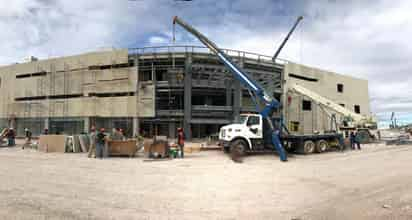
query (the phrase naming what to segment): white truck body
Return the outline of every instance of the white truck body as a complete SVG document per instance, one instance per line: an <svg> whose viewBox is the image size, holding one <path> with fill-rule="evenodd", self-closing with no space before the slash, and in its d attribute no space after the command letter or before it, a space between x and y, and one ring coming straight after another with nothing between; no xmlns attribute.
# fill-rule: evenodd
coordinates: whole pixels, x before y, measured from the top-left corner
<svg viewBox="0 0 412 220"><path fill-rule="evenodd" d="M222 127L219 133L219 139L221 142L228 143L232 142L237 139L241 138L246 141L250 148L253 149L252 139L263 139L263 128L262 123L263 123L261 115L256 114L241 114L240 117L239 123L230 124Z"/></svg>

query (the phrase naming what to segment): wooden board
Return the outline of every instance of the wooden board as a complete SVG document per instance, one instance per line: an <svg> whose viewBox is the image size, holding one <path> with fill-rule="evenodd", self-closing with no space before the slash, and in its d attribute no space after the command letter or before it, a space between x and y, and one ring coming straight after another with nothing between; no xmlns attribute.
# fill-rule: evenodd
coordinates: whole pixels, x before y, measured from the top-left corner
<svg viewBox="0 0 412 220"><path fill-rule="evenodd" d="M67 150L65 148L66 139L66 135L40 135L39 140L38 150L44 152L59 152L63 153Z"/></svg>
<svg viewBox="0 0 412 220"><path fill-rule="evenodd" d="M74 135L73 138L74 142L73 143L74 148L74 152L79 153L77 152L82 152L82 150L80 144L79 136L78 135Z"/></svg>
<svg viewBox="0 0 412 220"><path fill-rule="evenodd" d="M86 135L79 135L80 146L82 151L83 152L88 152L89 147L88 136Z"/></svg>
<svg viewBox="0 0 412 220"><path fill-rule="evenodd" d="M192 147L184 147L184 152L187 153L192 153Z"/></svg>
<svg viewBox="0 0 412 220"><path fill-rule="evenodd" d="M137 150L137 144L136 146L137 141L135 140L120 141L116 140L110 140L112 141L108 141L109 155L110 156L126 156L133 157L135 154Z"/></svg>

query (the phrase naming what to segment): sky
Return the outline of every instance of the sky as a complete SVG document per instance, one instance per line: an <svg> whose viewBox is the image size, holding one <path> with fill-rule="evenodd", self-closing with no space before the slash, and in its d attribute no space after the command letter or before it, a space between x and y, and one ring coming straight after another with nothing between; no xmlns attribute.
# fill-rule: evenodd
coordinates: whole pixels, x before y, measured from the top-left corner
<svg viewBox="0 0 412 220"><path fill-rule="evenodd" d="M303 14L304 18L281 53L279 57L292 61L368 80L372 111L384 125L390 118L391 112L396 112L399 123L412 123L412 62L408 62L412 56L412 45L410 41L412 34L412 1L404 0L383 1L379 0L338 1L334 0L280 0L194 0L190 2L167 0L0 0L0 65L22 62L24 58L32 55L42 59L59 56L72 55L105 48L131 48L149 46L174 45L201 45L201 43L181 29L177 28L176 42L172 43L172 17L177 15L198 29L221 47L247 51L272 56L276 49L299 15Z"/></svg>

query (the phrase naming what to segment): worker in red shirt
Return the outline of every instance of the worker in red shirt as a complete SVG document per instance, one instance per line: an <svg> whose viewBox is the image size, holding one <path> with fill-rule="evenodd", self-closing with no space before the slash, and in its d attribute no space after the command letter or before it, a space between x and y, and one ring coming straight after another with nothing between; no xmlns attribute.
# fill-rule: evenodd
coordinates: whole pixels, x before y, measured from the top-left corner
<svg viewBox="0 0 412 220"><path fill-rule="evenodd" d="M180 149L181 153L181 158L184 158L184 145L185 135L182 128L178 128L178 139L177 143Z"/></svg>

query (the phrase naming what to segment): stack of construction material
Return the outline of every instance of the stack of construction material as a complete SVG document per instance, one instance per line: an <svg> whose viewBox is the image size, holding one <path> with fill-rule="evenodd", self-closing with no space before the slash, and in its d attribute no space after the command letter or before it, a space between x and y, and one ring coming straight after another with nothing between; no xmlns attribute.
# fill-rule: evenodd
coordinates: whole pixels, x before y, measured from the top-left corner
<svg viewBox="0 0 412 220"><path fill-rule="evenodd" d="M410 139L410 134L404 131L404 130L393 129L389 129L387 130L382 130L380 131L381 135L381 140L385 141L386 145L399 145L412 144L411 137Z"/></svg>
<svg viewBox="0 0 412 220"><path fill-rule="evenodd" d="M86 135L76 135L72 136L60 135L41 135L39 138L38 150L40 151L47 152L60 152L62 153L71 152L75 153L86 152L88 151L90 145L88 136Z"/></svg>
<svg viewBox="0 0 412 220"><path fill-rule="evenodd" d="M146 141L144 144L144 152L146 157L159 158L164 158L169 156L169 153L170 147L168 142L164 140L156 140L152 141Z"/></svg>
<svg viewBox="0 0 412 220"><path fill-rule="evenodd" d="M409 139L409 136L399 136L395 138L390 140L386 140L385 143L387 145L410 145L412 144L412 140Z"/></svg>
<svg viewBox="0 0 412 220"><path fill-rule="evenodd" d="M6 142L5 138L8 131L8 130L9 129L5 128L1 131L0 136L0 145L6 144Z"/></svg>
<svg viewBox="0 0 412 220"><path fill-rule="evenodd" d="M204 144L200 143L195 143L187 142L186 144L185 142L184 151L186 153L197 153L201 151L201 150L204 146Z"/></svg>

